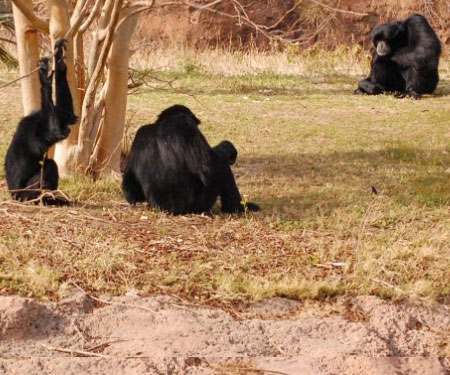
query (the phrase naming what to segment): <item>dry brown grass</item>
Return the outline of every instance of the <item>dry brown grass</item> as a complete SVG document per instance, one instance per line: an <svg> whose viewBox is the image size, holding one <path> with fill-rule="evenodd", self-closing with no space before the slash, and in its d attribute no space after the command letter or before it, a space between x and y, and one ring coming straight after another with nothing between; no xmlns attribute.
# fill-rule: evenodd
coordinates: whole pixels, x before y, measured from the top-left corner
<svg viewBox="0 0 450 375"><path fill-rule="evenodd" d="M209 74L230 76L265 73L289 75L316 76L331 74L359 75L363 74L370 60L368 55L358 46L353 47L341 46L332 51L328 51L318 48L303 49L293 46L282 52L267 52L254 49L241 51L233 50L225 52L221 49L208 49L199 51L183 48L172 48L168 50L143 50L137 53L132 59L132 65L139 69L150 69L161 71L202 72Z"/></svg>
<svg viewBox="0 0 450 375"><path fill-rule="evenodd" d="M307 49L295 46L288 46L285 51L260 51L254 48L250 48L246 50L230 50L216 49L194 50L187 48L173 46L169 49L141 49L134 54L131 60L132 66L138 69L160 71L192 73L201 73L228 76L239 76L266 73L274 75L297 75L307 77L321 77L329 75L347 75L358 76L367 74L370 62L370 55L358 45L352 47L341 45L330 51L315 47ZM448 60L443 60L440 67L441 74L448 75L450 71L450 65Z"/></svg>

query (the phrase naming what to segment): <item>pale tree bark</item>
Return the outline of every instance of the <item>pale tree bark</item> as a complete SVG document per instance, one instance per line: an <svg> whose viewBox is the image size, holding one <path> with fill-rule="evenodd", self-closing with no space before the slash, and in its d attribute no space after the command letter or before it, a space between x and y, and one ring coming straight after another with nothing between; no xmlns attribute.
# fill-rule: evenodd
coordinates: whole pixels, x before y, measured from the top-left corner
<svg viewBox="0 0 450 375"><path fill-rule="evenodd" d="M29 74L37 68L39 60L39 54L37 30L21 10L13 3L13 11L17 43L19 67L21 76L30 75L21 80L21 84L22 100L24 115L28 115L35 110L39 110L41 106L40 93L40 87L38 74ZM25 2L20 6L24 11L33 13L32 2Z"/></svg>
<svg viewBox="0 0 450 375"><path fill-rule="evenodd" d="M45 33L49 33L49 26L47 21L40 18L34 13L32 0L12 0L12 2L16 8L20 10L20 11L27 19L34 29L38 29Z"/></svg>
<svg viewBox="0 0 450 375"><path fill-rule="evenodd" d="M47 0L48 13L50 17L49 30L51 41L52 47L56 40L65 37L71 27L69 11L69 0ZM54 153L50 152L58 166L59 174L62 176L69 174L75 167L71 164L77 143L79 126L76 124L71 127L71 132L68 138L55 146ZM81 111L79 91L74 65L74 49L73 38L68 39L66 58L67 72L67 78L73 101L75 114L79 116Z"/></svg>
<svg viewBox="0 0 450 375"><path fill-rule="evenodd" d="M82 113L80 121L80 129L78 137L78 144L74 158L76 165L77 171L84 173L89 170L90 163L98 128L98 122L96 119L103 109L102 101L96 104L95 100L98 87L100 83L100 79L104 69L114 37L114 32L118 23L124 0L114 0L112 3L107 0L102 11L102 18L105 14L109 15L106 29L101 29L104 34L103 41L101 44L95 66L88 78L85 95L82 106ZM95 52L95 45L90 55ZM109 13L108 6L113 7Z"/></svg>
<svg viewBox="0 0 450 375"><path fill-rule="evenodd" d="M106 0L102 8L100 17L98 23L98 27L95 33L93 33L93 39L91 45L91 50L89 55L87 68L88 76L89 80L92 76L96 67L101 50L106 37L107 32L112 17L112 13L114 9L114 0Z"/></svg>
<svg viewBox="0 0 450 375"><path fill-rule="evenodd" d="M104 175L113 172L120 173L120 161L126 114L128 82L128 68L130 49L130 41L136 26L138 14L131 14L132 9L125 9L121 14L119 25L115 33L113 43L108 57L107 66L107 76L104 94L104 111L103 122L100 126L100 132L91 159L92 160L90 169L95 175L100 174Z"/></svg>

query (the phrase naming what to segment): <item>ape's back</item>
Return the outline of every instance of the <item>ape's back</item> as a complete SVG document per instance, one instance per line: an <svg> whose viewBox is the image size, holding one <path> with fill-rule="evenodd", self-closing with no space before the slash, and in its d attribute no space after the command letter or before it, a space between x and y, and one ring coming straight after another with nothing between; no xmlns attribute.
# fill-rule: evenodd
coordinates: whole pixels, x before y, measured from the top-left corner
<svg viewBox="0 0 450 375"><path fill-rule="evenodd" d="M425 64L432 64L438 61L441 54L441 43L436 33L424 16L417 14L413 14L404 21L406 27L408 31L408 45L413 48L420 48L421 58Z"/></svg>
<svg viewBox="0 0 450 375"><path fill-rule="evenodd" d="M38 172L40 167L39 162L43 157L47 147L37 136L37 130L40 125L40 110L21 119L11 142L8 148L5 159L5 171L7 184L9 190L14 190L24 188L29 176Z"/></svg>
<svg viewBox="0 0 450 375"><path fill-rule="evenodd" d="M145 201L151 206L174 213L196 212L195 207L210 177L211 150L206 140L198 129L198 125L194 118L186 113L177 111L167 113L159 118L155 125L148 125L139 129L137 133L131 149L130 158L125 169L123 187L126 199L133 204L140 201Z"/></svg>
<svg viewBox="0 0 450 375"><path fill-rule="evenodd" d="M441 53L441 44L438 37L426 18L418 14L413 14L404 21L408 31L409 45L415 52L406 56L410 57L409 66L414 67L419 73L417 79L413 79L412 83L418 92L431 94L435 90L438 84L439 80L438 66Z"/></svg>

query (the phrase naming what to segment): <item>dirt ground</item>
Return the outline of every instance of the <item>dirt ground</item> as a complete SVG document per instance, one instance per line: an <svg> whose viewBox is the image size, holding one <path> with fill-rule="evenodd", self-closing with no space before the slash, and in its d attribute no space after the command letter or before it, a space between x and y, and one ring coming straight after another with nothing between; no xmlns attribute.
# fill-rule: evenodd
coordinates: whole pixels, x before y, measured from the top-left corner
<svg viewBox="0 0 450 375"><path fill-rule="evenodd" d="M190 305L173 297L162 296L148 297L127 296L95 301L81 292L59 303L42 304L30 299L13 296L0 298L0 374L235 374L280 374L317 375L346 374L445 375L450 369L450 359L441 357L450 328L450 315L447 307L439 306L429 309L387 302L374 297L361 297L341 299L334 303L328 314L306 308L302 303L282 298L276 298L254 304L241 313Z"/></svg>

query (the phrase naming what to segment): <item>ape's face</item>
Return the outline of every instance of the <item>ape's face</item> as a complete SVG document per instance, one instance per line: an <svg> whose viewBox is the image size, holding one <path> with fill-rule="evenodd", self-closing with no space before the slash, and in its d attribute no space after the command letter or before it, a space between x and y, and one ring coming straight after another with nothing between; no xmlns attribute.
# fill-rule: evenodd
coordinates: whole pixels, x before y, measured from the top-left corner
<svg viewBox="0 0 450 375"><path fill-rule="evenodd" d="M402 25L402 22L395 21L385 24L379 25L375 27L372 33L372 41L376 49L376 53L380 56L386 56L390 55L403 46L404 44L405 37Z"/></svg>

